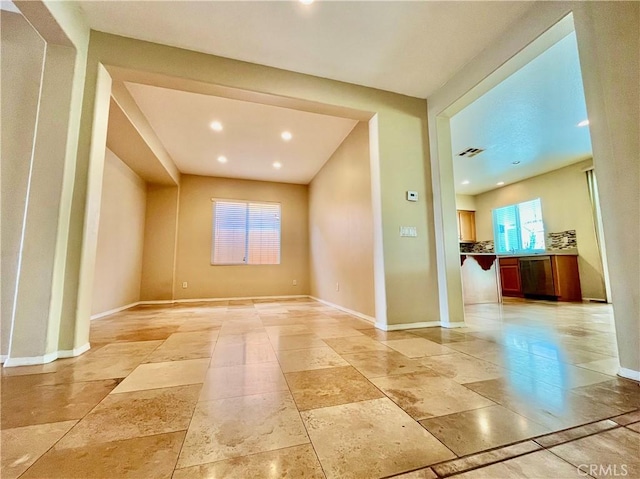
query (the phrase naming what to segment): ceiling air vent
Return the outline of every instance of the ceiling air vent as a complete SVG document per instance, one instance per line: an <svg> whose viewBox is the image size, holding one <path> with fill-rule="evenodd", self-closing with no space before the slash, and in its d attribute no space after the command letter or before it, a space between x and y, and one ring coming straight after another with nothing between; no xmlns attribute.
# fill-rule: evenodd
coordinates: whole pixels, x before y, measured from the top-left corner
<svg viewBox="0 0 640 479"><path fill-rule="evenodd" d="M456 156L470 158L475 156L481 153L486 150L479 148L468 148L457 154L459 155Z"/></svg>

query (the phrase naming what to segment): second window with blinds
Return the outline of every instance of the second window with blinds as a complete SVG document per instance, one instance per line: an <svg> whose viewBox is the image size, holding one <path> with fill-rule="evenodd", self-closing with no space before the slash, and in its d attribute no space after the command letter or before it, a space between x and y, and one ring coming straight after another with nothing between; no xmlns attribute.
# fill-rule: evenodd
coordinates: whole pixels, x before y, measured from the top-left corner
<svg viewBox="0 0 640 479"><path fill-rule="evenodd" d="M213 200L213 208L211 265L268 264L280 264L281 214L281 205L277 203L265 203L230 200Z"/></svg>

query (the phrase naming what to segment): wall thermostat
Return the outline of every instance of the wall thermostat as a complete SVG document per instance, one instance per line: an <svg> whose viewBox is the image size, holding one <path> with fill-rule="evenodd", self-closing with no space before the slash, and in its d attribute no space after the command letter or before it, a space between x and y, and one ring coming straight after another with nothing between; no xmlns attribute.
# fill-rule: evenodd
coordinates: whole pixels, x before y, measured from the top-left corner
<svg viewBox="0 0 640 479"><path fill-rule="evenodd" d="M418 201L418 192L416 191L407 191L406 194L406 199L409 201L415 202Z"/></svg>

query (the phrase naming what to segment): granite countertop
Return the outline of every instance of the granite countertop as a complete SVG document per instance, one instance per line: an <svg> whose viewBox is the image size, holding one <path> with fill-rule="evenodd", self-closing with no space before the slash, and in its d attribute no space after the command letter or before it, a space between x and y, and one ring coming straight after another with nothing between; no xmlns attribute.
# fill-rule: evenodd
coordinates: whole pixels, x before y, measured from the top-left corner
<svg viewBox="0 0 640 479"><path fill-rule="evenodd" d="M567 255L572 256L578 256L577 248L572 249L564 250L555 250L538 253L518 253L512 254L482 253L473 253L475 252L467 253L462 252L459 254L464 255L472 256L481 255L489 255L501 257L514 257L537 256Z"/></svg>

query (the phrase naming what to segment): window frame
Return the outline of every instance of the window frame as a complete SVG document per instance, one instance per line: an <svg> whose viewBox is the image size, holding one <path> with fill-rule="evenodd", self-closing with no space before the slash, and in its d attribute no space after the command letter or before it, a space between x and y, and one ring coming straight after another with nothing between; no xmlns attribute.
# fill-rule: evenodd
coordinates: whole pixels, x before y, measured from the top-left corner
<svg viewBox="0 0 640 479"><path fill-rule="evenodd" d="M494 245L494 252L497 254L509 255L524 254L540 254L546 252L547 242L546 236L547 232L546 226L544 221L544 217L541 197L536 197L531 199L494 208L491 209L492 217L492 225ZM542 238L544 248L540 249L524 249L522 241L522 230L519 206L523 204L534 202L535 201L539 202L540 219L542 226L543 237ZM515 207L515 228L517 232L518 244L519 248L517 249L505 251L499 251L498 247L501 243L498 239L499 235L498 228L498 224L496 224L496 211L498 210Z"/></svg>
<svg viewBox="0 0 640 479"><path fill-rule="evenodd" d="M213 266L277 266L282 264L282 203L273 201L257 201L241 199L225 198L220 198L212 197L211 200L212 205L211 210L211 230L210 265ZM245 254L243 262L231 263L214 263L215 249L215 236L216 204L217 202L236 203L244 203L247 207L247 213L245 227ZM280 218L279 224L278 247L278 263L249 263L249 205L277 205L279 209L279 214Z"/></svg>

